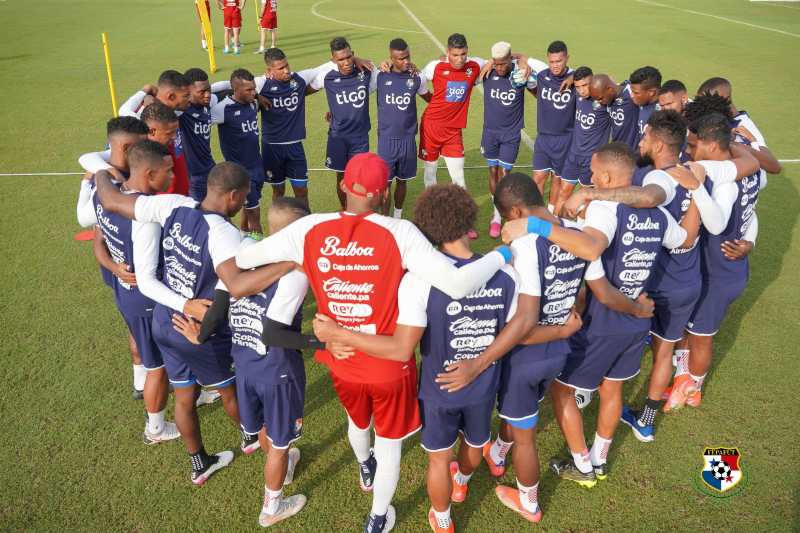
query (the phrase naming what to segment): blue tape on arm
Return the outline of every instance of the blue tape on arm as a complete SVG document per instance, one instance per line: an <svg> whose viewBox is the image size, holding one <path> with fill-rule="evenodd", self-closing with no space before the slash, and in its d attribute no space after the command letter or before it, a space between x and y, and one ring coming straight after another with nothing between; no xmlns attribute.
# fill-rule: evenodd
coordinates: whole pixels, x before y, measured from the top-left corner
<svg viewBox="0 0 800 533"><path fill-rule="evenodd" d="M496 249L496 251L498 251L503 256L506 263L510 263L513 257L513 256L512 252L508 246L502 246Z"/></svg>
<svg viewBox="0 0 800 533"><path fill-rule="evenodd" d="M528 233L534 233L543 237L548 238L552 230L552 225L549 221L543 220L533 216L528 216L528 222L527 227Z"/></svg>

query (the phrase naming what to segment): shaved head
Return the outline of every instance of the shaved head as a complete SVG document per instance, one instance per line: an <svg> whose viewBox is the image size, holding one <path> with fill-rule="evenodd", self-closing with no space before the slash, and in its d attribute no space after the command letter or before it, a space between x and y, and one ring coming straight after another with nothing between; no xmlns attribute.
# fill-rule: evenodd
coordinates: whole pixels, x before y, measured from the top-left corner
<svg viewBox="0 0 800 533"><path fill-rule="evenodd" d="M590 86L590 95L592 99L599 102L604 105L608 105L618 96L618 86L607 74L593 74Z"/></svg>

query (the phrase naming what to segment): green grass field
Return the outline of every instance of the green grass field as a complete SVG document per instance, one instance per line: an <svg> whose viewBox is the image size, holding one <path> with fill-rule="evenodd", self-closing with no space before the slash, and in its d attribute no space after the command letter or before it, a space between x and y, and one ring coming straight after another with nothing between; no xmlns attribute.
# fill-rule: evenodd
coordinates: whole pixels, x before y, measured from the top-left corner
<svg viewBox="0 0 800 533"><path fill-rule="evenodd" d="M240 457L202 489L188 483L189 461L180 442L149 449L141 443L142 405L130 399L130 365L123 325L107 289L101 284L89 245L72 241L79 176L0 176L0 295L2 383L0 390L0 529L50 531L254 531L262 497L262 456ZM759 205L761 234L753 256L750 287L733 308L717 340L714 368L706 386L703 407L660 419L656 442L642 445L621 426L610 455L611 477L589 492L544 473L539 490L545 517L538 528L555 531L631 530L787 531L800 529L800 474L797 423L800 413L794 392L800 377L797 342L798 316L800 165L788 162L782 175L772 177ZM454 30L467 34L473 55L487 56L492 43L503 38L533 57L542 57L549 41L559 38L569 43L573 67L585 64L623 80L636 66L657 65L666 78L680 78L692 89L712 74L731 78L737 107L748 110L780 159L800 159L796 82L799 76L800 4L663 0L673 7L635 0L614 2L433 2L406 0L406 5L441 42ZM0 86L4 87L1 114L0 173L76 172L78 155L104 146L104 126L110 111L99 33L108 31L120 102L166 68L208 67L199 43L197 22L191 0L38 1L0 0L4 29L0 38ZM358 531L362 527L371 499L358 490L356 466L346 439L346 418L335 397L326 372L307 355L308 383L304 438L298 443L304 457L289 493L306 493L310 502L301 514L275 528L279 531ZM281 2L279 43L296 69L319 65L328 58L327 41L335 35L347 35L358 55L378 60L386 56L387 41L398 35L408 39L418 66L441 52L396 0L298 0ZM494 483L483 466L473 479L467 504L454 505L454 517L461 531L518 531L532 527L502 506L493 494ZM426 531L425 456L414 437L405 445L401 479L394 503L399 513L398 532ZM732 499L711 498L695 490L704 446L739 446L748 486ZM261 73L253 6L245 6L242 56L218 56L220 80L240 65ZM239 437L218 405L200 410L207 450L237 447ZM311 167L322 167L325 146L324 95L309 98L307 151ZM468 165L480 165L481 97L476 92L465 137ZM563 439L545 401L539 442L542 462L562 450ZM317 211L335 209L331 174L311 172L312 207ZM484 169L468 170L469 185L482 208L481 231L490 214ZM626 400L639 404L644 396L648 361L641 376L625 386ZM528 133L535 135L535 104L527 108ZM587 435L592 435L596 401L587 411ZM212 13L218 45L222 41L221 15ZM484 251L493 245L484 236L475 247ZM519 163L530 163L530 152L522 147ZM411 200L420 191L421 178L411 185ZM512 472L502 482L513 483Z"/></svg>

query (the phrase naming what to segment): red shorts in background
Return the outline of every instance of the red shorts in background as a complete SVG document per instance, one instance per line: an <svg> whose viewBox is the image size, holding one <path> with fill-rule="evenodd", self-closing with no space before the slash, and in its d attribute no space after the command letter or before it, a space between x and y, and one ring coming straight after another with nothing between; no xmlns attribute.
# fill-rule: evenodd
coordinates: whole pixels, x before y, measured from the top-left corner
<svg viewBox="0 0 800 533"><path fill-rule="evenodd" d="M383 438L397 440L403 439L418 431L422 427L417 396L417 379L416 370L399 379L380 383L358 383L344 381L331 374L334 388L341 403L356 426L362 429L368 429L372 418L374 422L376 435Z"/></svg>
<svg viewBox="0 0 800 533"><path fill-rule="evenodd" d="M224 16L224 27L230 29L236 28L237 29L241 28L241 10L237 7L225 7L223 12Z"/></svg>
<svg viewBox="0 0 800 533"><path fill-rule="evenodd" d="M277 13L266 10L260 20L260 27L263 29L268 29L272 30L277 28Z"/></svg>
<svg viewBox="0 0 800 533"><path fill-rule="evenodd" d="M440 155L446 157L460 158L464 157L464 150L462 132L461 128L446 127L442 127L425 119L424 113L420 123L419 138L419 159L430 162L437 161Z"/></svg>

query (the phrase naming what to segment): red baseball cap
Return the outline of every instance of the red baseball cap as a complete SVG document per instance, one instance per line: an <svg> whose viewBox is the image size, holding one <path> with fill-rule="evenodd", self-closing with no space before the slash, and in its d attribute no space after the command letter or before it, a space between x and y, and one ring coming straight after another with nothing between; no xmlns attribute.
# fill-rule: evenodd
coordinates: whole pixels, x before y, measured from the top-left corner
<svg viewBox="0 0 800 533"><path fill-rule="evenodd" d="M347 164L345 168L343 182L351 193L357 196L364 197L372 197L384 192L387 188L389 171L388 166L382 158L375 153L368 152L355 155Z"/></svg>

